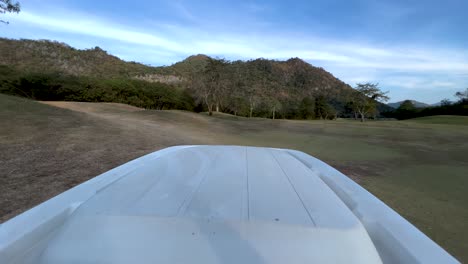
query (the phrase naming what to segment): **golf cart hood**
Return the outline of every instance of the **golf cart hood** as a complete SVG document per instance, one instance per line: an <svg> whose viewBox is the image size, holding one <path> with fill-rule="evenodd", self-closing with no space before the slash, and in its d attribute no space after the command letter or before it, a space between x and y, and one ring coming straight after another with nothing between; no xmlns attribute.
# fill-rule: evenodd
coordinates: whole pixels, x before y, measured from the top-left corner
<svg viewBox="0 0 468 264"><path fill-rule="evenodd" d="M0 225L0 258L2 263L298 263L457 263L454 258L394 211L347 177L328 165L304 153L292 150L235 146L177 146L155 152L125 164L77 186Z"/></svg>

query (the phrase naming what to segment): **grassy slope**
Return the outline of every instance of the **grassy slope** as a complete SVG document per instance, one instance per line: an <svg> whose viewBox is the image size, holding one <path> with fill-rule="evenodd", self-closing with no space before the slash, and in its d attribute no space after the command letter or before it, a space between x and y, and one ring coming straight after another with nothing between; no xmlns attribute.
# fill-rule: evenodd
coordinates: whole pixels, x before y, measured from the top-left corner
<svg viewBox="0 0 468 264"><path fill-rule="evenodd" d="M298 121L251 119L222 115L209 116L179 111L129 111L117 105L68 103L63 105L85 113L75 112L51 107L17 98L0 95L0 136L1 170L10 172L1 178L0 188L6 184L21 189L25 183L17 179L41 180L28 189L33 193L47 189L48 184L55 186L54 191L58 193L79 182L144 153L167 146L181 144L235 144L278 147L299 149L320 158L347 174L392 207L462 261L468 261L468 253L464 249L468 248L468 196L466 192L468 185L468 131L465 126L456 125L430 124L408 121L368 122L364 124L347 120L333 121ZM0 189L0 209L8 204L5 200L19 199L24 202L15 204L23 210L44 199L48 196L32 197L21 192L7 192L7 197ZM40 160L44 153L61 158ZM11 212L4 219L21 211L10 207ZM9 125L5 131L4 125L15 120L23 120Z"/></svg>
<svg viewBox="0 0 468 264"><path fill-rule="evenodd" d="M437 116L429 116L417 118L406 120L408 122L414 122L430 124L439 124L464 125L468 125L468 116L459 116L443 115L439 115Z"/></svg>

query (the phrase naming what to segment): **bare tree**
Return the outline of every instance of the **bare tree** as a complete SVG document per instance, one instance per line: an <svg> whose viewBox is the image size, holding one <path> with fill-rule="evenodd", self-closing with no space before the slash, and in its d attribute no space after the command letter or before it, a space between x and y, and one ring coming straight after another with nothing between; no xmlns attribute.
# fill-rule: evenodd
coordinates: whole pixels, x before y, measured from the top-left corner
<svg viewBox="0 0 468 264"><path fill-rule="evenodd" d="M253 115L253 111L256 107L259 102L260 101L258 95L254 92L250 92L248 96L249 108L249 117L251 118Z"/></svg>
<svg viewBox="0 0 468 264"><path fill-rule="evenodd" d="M266 106L268 107L272 114L272 119L275 119L276 117L276 113L281 110L282 106L281 102L276 98L273 96L269 96L264 99Z"/></svg>
<svg viewBox="0 0 468 264"><path fill-rule="evenodd" d="M377 101L388 101L389 97L386 94L389 92L384 92L379 89L378 83L372 84L374 83L358 83L355 89L356 91L352 97L353 109L359 114L361 118L361 122L364 122L367 115L373 113L376 115L375 112L377 109Z"/></svg>
<svg viewBox="0 0 468 264"><path fill-rule="evenodd" d="M276 111L281 110L282 105L281 104L278 100L275 99L273 103L272 112L272 118L274 121L275 117Z"/></svg>
<svg viewBox="0 0 468 264"><path fill-rule="evenodd" d="M261 101L262 94L263 88L265 85L266 78L262 78L262 81L258 81L261 75L257 68L252 63L247 70L246 79L246 85L245 89L249 107L249 115L250 119L253 115L253 112L257 106Z"/></svg>
<svg viewBox="0 0 468 264"><path fill-rule="evenodd" d="M219 107L221 102L221 98L223 93L223 88L225 88L223 81L223 72L224 68L227 63L224 59L213 59L209 58L209 60L206 66L204 73L204 82L203 86L200 91L203 98L204 102L207 106L210 117L213 113L213 110L219 111Z"/></svg>
<svg viewBox="0 0 468 264"><path fill-rule="evenodd" d="M11 13L19 13L21 8L19 2L12 2L12 0L0 0L0 14ZM1 24L2 23L9 24L9 22L0 19Z"/></svg>

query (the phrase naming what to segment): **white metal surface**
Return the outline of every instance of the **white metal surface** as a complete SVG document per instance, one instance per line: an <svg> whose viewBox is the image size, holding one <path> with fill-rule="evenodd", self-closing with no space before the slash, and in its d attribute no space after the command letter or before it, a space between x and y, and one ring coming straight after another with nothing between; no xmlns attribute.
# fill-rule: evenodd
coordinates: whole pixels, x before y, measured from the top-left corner
<svg viewBox="0 0 468 264"><path fill-rule="evenodd" d="M399 215L348 178L324 163L302 152L289 150L231 146L178 146L158 151L118 167L76 187L0 225L0 263L7 263L382 263L457 263L455 259Z"/></svg>

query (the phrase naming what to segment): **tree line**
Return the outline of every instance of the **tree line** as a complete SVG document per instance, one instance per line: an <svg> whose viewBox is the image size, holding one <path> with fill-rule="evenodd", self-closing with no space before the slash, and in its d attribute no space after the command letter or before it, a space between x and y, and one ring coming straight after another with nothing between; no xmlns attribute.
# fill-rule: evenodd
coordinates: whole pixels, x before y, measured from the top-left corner
<svg viewBox="0 0 468 264"><path fill-rule="evenodd" d="M55 100L97 102L114 102L128 104L149 109L177 109L200 112L205 110L210 116L215 112L222 112L240 116L251 117L299 119L334 119L340 116L358 117L363 121L368 117L376 117L378 113L378 104L377 100L386 99L385 93L381 92L377 84L359 84L356 90L351 89L345 90L349 96L341 96L341 102L336 96L331 98L321 91L304 96L300 95L308 92L308 88L295 77L291 78L283 77L283 81L272 73L271 64L266 61L259 60L245 67L244 63L209 58L204 66L191 71L189 76L184 78L184 82L174 85L131 78L100 78L88 76L78 76L61 73L47 73L27 72L4 66L0 66L0 92L21 96L37 100ZM298 84L302 92L291 92Z"/></svg>
<svg viewBox="0 0 468 264"><path fill-rule="evenodd" d="M426 107L422 108L418 108L409 100L405 100L396 110L389 112L384 113L384 115L402 120L426 116L439 115L463 115L468 116L468 87L463 91L456 92L455 96L459 99L455 102L452 102L446 99L442 101L439 106Z"/></svg>
<svg viewBox="0 0 468 264"><path fill-rule="evenodd" d="M125 78L111 78L107 79L99 78L67 75L60 73L39 73L19 72L5 66L0 66L0 92L24 97L36 100L69 101L98 102L112 102L123 103L149 109L156 109L160 110L169 109L178 109L192 111L194 110L195 104L191 96L185 90L167 84L159 83L152 83L140 80Z"/></svg>

